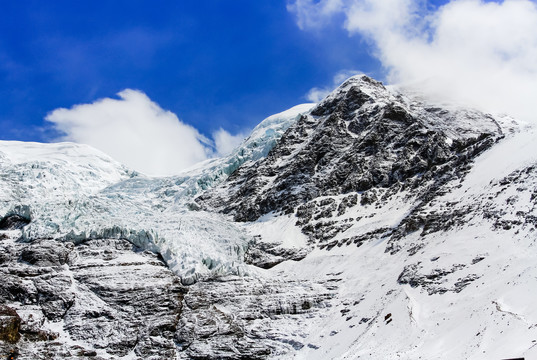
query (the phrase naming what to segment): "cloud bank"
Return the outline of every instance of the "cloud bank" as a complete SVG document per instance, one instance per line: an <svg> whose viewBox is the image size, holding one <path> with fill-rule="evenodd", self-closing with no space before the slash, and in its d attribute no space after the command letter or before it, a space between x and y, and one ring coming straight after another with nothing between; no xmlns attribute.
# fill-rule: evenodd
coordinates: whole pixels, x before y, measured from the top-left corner
<svg viewBox="0 0 537 360"><path fill-rule="evenodd" d="M344 18L343 27L352 35L358 35L370 44L373 54L380 60L387 71L387 80L392 84L398 84L424 93L432 100L441 101L445 100L479 108L486 111L507 113L527 121L537 122L537 5L535 1L525 0L513 0L486 2L479 0L453 0L440 7L435 7L422 0L297 0L288 5L288 10L296 15L298 26L303 29L318 28L335 19Z"/></svg>
<svg viewBox="0 0 537 360"><path fill-rule="evenodd" d="M53 111L47 115L46 120L53 123L55 128L65 135L56 140L84 143L99 149L128 166L145 174L159 176L176 174L186 168L215 155L225 154L229 147L238 143L237 138L220 129L215 144L200 134L195 128L180 121L176 115L169 111L165 111L145 94L136 90L126 89L117 94L120 99L104 98L89 104L76 105L69 109L61 108Z"/></svg>

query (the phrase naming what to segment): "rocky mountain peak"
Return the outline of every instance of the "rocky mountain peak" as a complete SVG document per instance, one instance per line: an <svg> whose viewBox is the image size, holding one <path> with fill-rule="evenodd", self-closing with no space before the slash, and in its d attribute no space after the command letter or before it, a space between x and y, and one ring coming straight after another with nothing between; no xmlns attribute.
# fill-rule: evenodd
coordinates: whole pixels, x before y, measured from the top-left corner
<svg viewBox="0 0 537 360"><path fill-rule="evenodd" d="M382 98L389 98L390 96L388 91L381 82L375 80L365 75L357 75L350 78L344 82L330 94L318 104L312 112L312 114L318 116L325 115L333 111L337 104L355 107L358 108L368 101L377 101Z"/></svg>
<svg viewBox="0 0 537 360"><path fill-rule="evenodd" d="M379 82L363 75L350 78L335 90L308 113L303 115L284 134L280 141L265 158L251 165L238 169L224 186L210 191L199 198L199 202L210 208L232 214L239 221L252 221L269 212L292 213L317 197L343 195L358 192L365 198L376 189L393 193L423 184L441 183L454 176L460 176L468 162L479 153L493 144L494 140L501 136L501 130L495 120L488 115L473 111L452 110L429 106L389 90ZM470 117L472 121L460 121Z"/></svg>

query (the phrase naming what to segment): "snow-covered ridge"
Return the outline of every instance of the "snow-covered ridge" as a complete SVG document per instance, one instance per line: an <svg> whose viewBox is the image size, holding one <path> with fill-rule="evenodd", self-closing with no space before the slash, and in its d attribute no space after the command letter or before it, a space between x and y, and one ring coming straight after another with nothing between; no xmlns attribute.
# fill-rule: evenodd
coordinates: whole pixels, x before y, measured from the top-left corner
<svg viewBox="0 0 537 360"><path fill-rule="evenodd" d="M86 145L70 143L47 144L28 142L6 141L0 141L0 186L3 190L0 196L0 204L16 201L25 202L34 199L49 200L75 195L89 195L97 193L106 187L137 175L136 172L132 171L98 150Z"/></svg>
<svg viewBox="0 0 537 360"><path fill-rule="evenodd" d="M295 121L300 114L306 113L316 104L302 104L293 107L287 110L269 117L264 120L254 128L249 136L229 155L222 158L210 159L200 163L188 169L182 174L175 178L177 183L181 182L180 187L175 197L175 201L182 202L189 200L193 196L223 181L239 167L248 162L254 162L266 156L285 132Z"/></svg>
<svg viewBox="0 0 537 360"><path fill-rule="evenodd" d="M193 196L223 181L242 164L256 161L265 156L300 114L309 110L315 104L303 104L267 118L256 127L248 138L227 157L209 160L174 177L151 178L132 171L99 151L88 146L70 143L47 144L0 141L0 215L15 214L31 218L32 222L22 230L23 239L56 238L77 242L90 238L120 238L127 239L137 245L161 253L168 264L186 283L194 281L199 277L217 273L243 273L242 264L243 254L251 238L240 228L217 214L190 211Z"/></svg>
<svg viewBox="0 0 537 360"><path fill-rule="evenodd" d="M179 320L165 328L176 335L166 337L177 358L342 359L500 359L537 356L537 313L534 302L537 291L536 244L537 222L537 146L535 130L516 133L517 124L507 117L501 119L469 109L445 109L390 90L374 80L362 76L351 78L313 109L296 118L302 109L267 119L230 157L211 160L173 178L151 178L112 168L120 177L94 185L91 173L106 177L100 170L88 170L88 164L108 169L109 160L78 157L73 168L82 174L69 174L69 157L51 154L42 164L38 155L26 164L8 150L0 153L2 187L6 188L0 210L33 219L22 231L23 241L47 237L79 243L94 238L120 238L158 252L189 287ZM219 213L202 211L200 207L225 202L245 209L241 224ZM17 244L21 250L29 244L10 243L21 231L0 232L3 244ZM102 323L94 317L95 334L102 336ZM59 244L58 248L80 248L86 245ZM76 191L86 180L93 184L83 191ZM217 281L195 281L223 274ZM10 261L15 262L22 255L12 252ZM87 323L80 312L74 320ZM28 306L14 300L13 308ZM113 341L121 341L117 334L109 333ZM162 344L161 339L151 336L151 342ZM71 330L57 325L67 336ZM38 183L45 176L47 188ZM8 281L11 269L4 265ZM22 282L40 281L39 276Z"/></svg>

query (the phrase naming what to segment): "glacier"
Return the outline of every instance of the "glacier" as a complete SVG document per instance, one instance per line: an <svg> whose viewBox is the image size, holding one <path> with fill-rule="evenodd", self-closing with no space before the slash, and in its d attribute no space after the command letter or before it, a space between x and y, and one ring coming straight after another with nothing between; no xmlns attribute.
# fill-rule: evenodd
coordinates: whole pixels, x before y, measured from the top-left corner
<svg viewBox="0 0 537 360"><path fill-rule="evenodd" d="M31 223L24 228L21 235L23 239L52 238L75 242L91 239L116 238L126 239L138 246L161 254L171 269L188 285L199 279L217 274L245 274L253 268L243 264L243 257L251 238L240 226L217 214L200 211L192 200L195 195L222 182L241 165L263 158L300 114L310 111L314 104L302 104L267 118L254 128L249 137L227 157L207 160L174 177L148 177L127 168L99 151L88 146L71 143L47 144L1 141L0 146L0 186L3 190L0 196L0 213L4 215L16 214L31 219Z"/></svg>

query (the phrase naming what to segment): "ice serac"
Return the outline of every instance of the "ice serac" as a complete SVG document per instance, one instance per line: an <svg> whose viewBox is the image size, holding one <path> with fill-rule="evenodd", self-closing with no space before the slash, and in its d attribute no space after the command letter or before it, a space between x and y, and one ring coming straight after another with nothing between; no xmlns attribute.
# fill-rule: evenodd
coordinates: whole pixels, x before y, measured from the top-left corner
<svg viewBox="0 0 537 360"><path fill-rule="evenodd" d="M25 205L39 201L43 202L48 201L55 203L71 199L75 196L81 197L94 195L108 186L138 175L103 153L89 146L71 143L48 144L10 141L0 141L0 186L3 190L0 194L0 213L4 213L14 204L21 204Z"/></svg>
<svg viewBox="0 0 537 360"><path fill-rule="evenodd" d="M229 155L222 158L210 159L193 166L185 171L184 175L176 178L176 187L171 189L167 185L166 190L169 195L173 190L176 202L183 203L191 201L194 196L224 181L234 172L244 164L253 163L265 157L268 153L276 144L284 133L296 120L300 114L308 112L315 104L302 104L293 107L287 110L269 117L264 120L254 128L249 136L236 148Z"/></svg>

